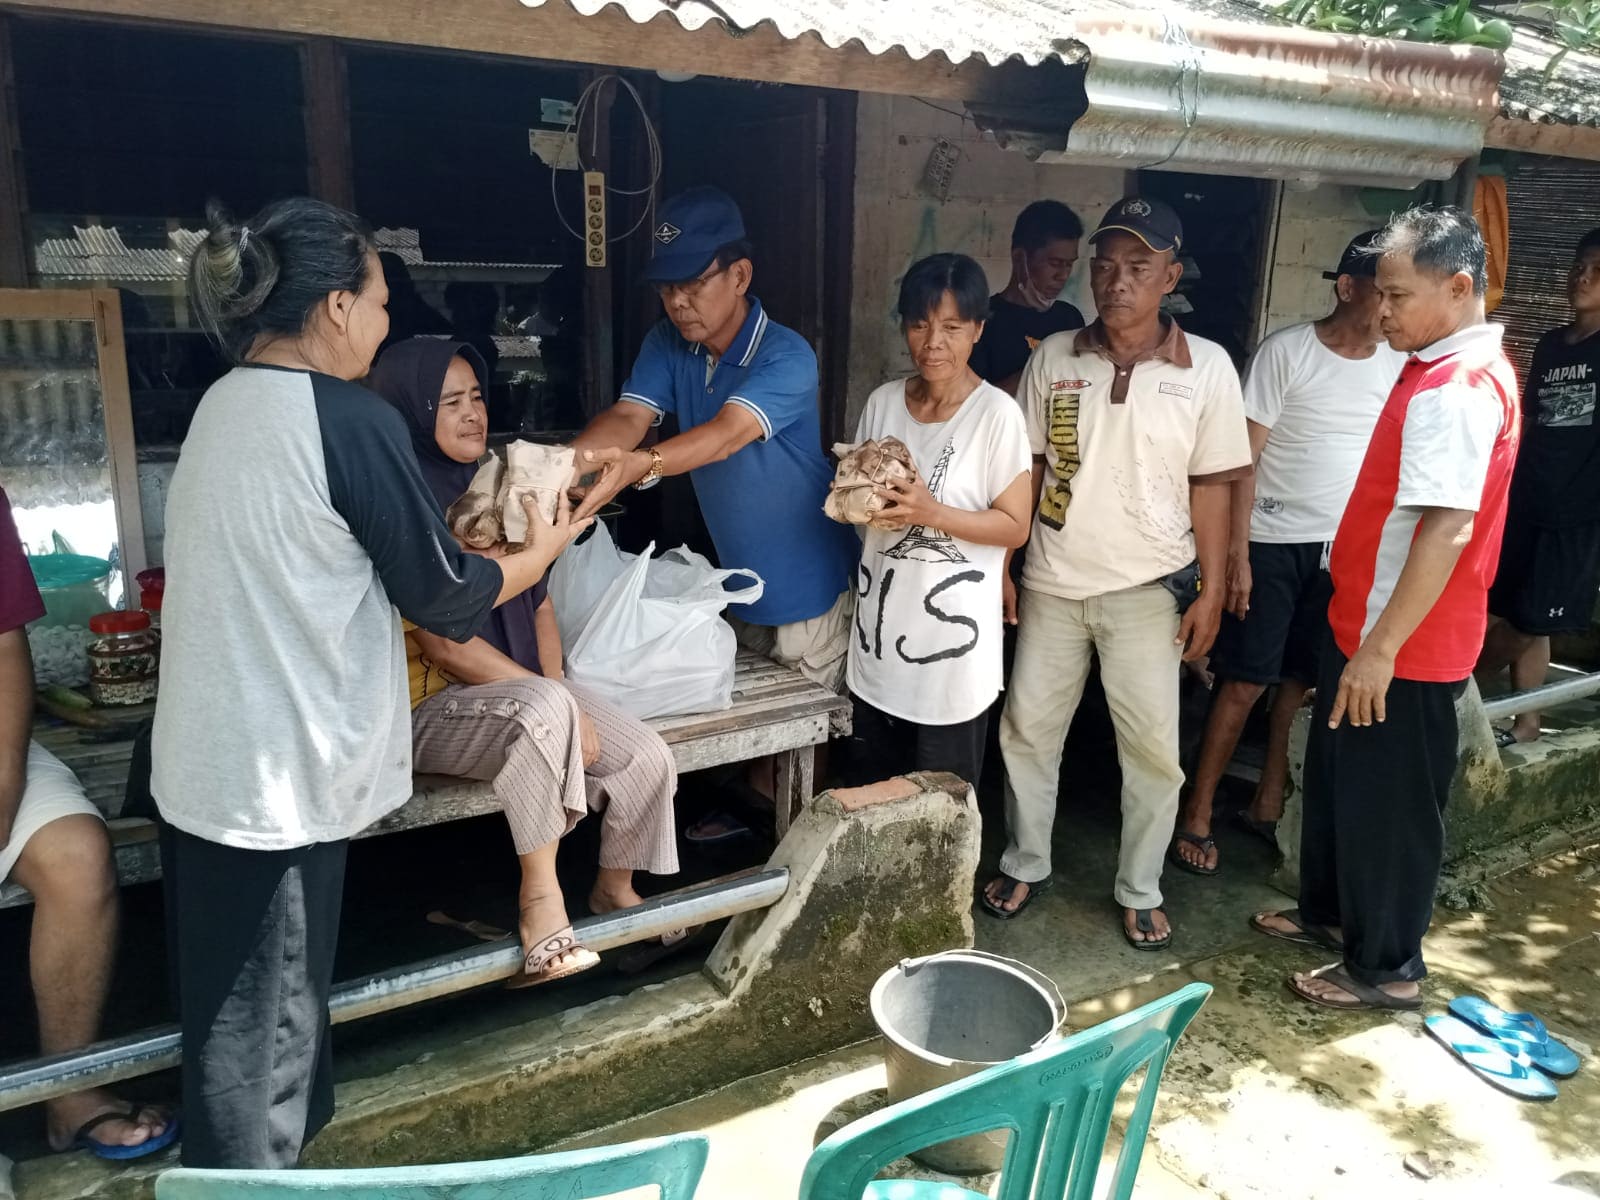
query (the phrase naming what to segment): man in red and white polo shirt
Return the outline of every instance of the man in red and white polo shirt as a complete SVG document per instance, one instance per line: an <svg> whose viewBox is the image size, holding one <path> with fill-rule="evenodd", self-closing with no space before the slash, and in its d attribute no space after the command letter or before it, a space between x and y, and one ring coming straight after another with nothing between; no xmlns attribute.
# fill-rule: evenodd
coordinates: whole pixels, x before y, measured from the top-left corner
<svg viewBox="0 0 1600 1200"><path fill-rule="evenodd" d="M1485 324L1486 252L1474 218L1455 208L1414 209L1393 220L1376 241L1382 330L1392 348L1410 354L1381 415L1333 545L1330 566L1335 591L1328 613L1334 644L1323 654L1306 768L1299 907L1255 916L1251 925L1267 935L1338 951L1343 961L1289 979L1290 988L1308 1002L1335 1008L1417 1009L1425 970L1420 944L1431 918L1443 844L1442 814L1457 760L1456 704L1482 647L1487 621L1486 595L1496 568L1520 426L1516 380L1501 347L1501 328Z"/></svg>

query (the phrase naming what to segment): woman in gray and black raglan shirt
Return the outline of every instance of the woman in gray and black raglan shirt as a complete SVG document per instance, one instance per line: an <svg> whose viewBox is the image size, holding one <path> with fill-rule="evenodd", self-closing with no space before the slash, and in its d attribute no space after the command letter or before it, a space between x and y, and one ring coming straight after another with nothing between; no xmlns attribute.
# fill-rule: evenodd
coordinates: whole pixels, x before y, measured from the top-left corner
<svg viewBox="0 0 1600 1200"><path fill-rule="evenodd" d="M387 291L368 230L356 217L316 200L277 201L241 226L214 208L190 268L190 294L200 320L236 366L205 393L183 447L166 506L163 677L154 730L152 794L171 829L162 846L180 986L186 1166L248 1168L290 1167L334 1107L327 1018L347 840L411 796L411 730L400 616L433 633L463 641L475 634L491 608L532 587L580 528L563 513L554 527L531 509L528 549L497 561L464 552L452 538L423 480L402 417L358 383L388 330Z"/></svg>

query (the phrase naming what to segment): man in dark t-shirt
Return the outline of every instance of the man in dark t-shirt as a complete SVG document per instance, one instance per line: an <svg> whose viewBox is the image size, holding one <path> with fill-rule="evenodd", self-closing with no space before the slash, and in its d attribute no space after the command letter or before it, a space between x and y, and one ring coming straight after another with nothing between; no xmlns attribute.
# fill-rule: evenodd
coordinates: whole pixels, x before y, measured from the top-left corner
<svg viewBox="0 0 1600 1200"><path fill-rule="evenodd" d="M1513 480L1503 546L1488 607L1495 618L1476 671L1481 679L1509 666L1512 689L1523 690L1545 684L1550 662L1550 635L1587 632L1600 588L1600 427L1596 413L1600 379L1600 228L1580 240L1566 285L1575 320L1546 334L1537 345L1525 387L1522 444ZM1501 744L1532 741L1540 737L1540 714L1526 711L1517 716L1510 730L1496 733Z"/></svg>
<svg viewBox="0 0 1600 1200"><path fill-rule="evenodd" d="M1057 201L1043 200L1029 205L1020 213L1014 225L1011 250L1012 272L1007 287L991 299L991 314L969 360L972 368L981 378L1015 395L1020 374L1033 350L1045 336L1085 326L1082 314L1072 305L1056 299L1066 285L1078 258L1083 229L1081 221L1069 207Z"/></svg>

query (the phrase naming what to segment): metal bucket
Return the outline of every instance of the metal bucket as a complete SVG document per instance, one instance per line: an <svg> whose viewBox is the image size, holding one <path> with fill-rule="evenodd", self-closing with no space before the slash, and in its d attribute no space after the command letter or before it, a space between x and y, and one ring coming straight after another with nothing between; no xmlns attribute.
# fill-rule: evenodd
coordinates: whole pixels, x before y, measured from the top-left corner
<svg viewBox="0 0 1600 1200"><path fill-rule="evenodd" d="M889 1102L895 1103L977 1073L990 1066L1013 1059L1056 1038L1066 1017L1066 1004L1050 978L1021 962L976 950L955 950L903 961L879 977L870 994L870 1011L884 1039ZM937 1170L960 1175L998 1171L1004 1158L1005 1129L952 1140L917 1151L911 1157Z"/></svg>

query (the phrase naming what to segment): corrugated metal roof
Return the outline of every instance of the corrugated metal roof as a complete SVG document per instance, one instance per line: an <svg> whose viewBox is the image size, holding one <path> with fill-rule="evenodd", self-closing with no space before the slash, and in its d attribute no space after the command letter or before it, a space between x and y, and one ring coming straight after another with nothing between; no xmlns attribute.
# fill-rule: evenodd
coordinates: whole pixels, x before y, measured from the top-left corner
<svg viewBox="0 0 1600 1200"><path fill-rule="evenodd" d="M1084 84L1088 110L1071 124L1034 120L1019 127L1013 115L987 113L982 104L969 104L982 125L1041 160L1136 168L1146 167L1387 186L1411 186L1424 179L1448 179L1461 161L1482 149L1484 130L1495 111L1499 56L1484 50L1322 34L1293 27L1122 17L1078 22L1078 34L1091 48Z"/></svg>
<svg viewBox="0 0 1600 1200"><path fill-rule="evenodd" d="M589 16L615 5L640 24L667 14L691 31L717 23L734 36L767 23L789 39L811 34L833 49L856 43L875 55L899 49L914 59L940 53L954 63L977 57L994 66L1013 58L1035 65L1052 57L1079 63L1100 49L1088 35L1111 15L1145 21L1164 18L1234 21L1275 31L1289 28L1264 0L1156 0L1156 4L1127 0L847 0L565 0L576 11ZM1553 79L1543 75L1554 47L1508 11L1518 29L1515 44L1505 57L1501 113L1517 120L1600 125L1600 56L1569 54ZM521 0L527 7L539 7L554 0Z"/></svg>
<svg viewBox="0 0 1600 1200"><path fill-rule="evenodd" d="M691 32L717 22L735 35L768 23L787 39L812 34L834 49L856 42L875 55L899 48L916 60L941 52L954 63L978 56L995 65L1015 56L1033 65L1064 51L1070 61L1080 52L1056 44L1065 33L1062 18L1086 11L1087 5L1066 0L828 0L566 0L577 11L590 17L615 4L641 25L667 12ZM521 0L527 7L541 7L549 0Z"/></svg>
<svg viewBox="0 0 1600 1200"><path fill-rule="evenodd" d="M1500 86L1503 114L1515 120L1600 127L1600 55L1571 53L1563 57L1553 73L1547 74L1547 68L1557 49L1556 44L1531 27L1518 23L1513 45L1505 54L1506 66Z"/></svg>

